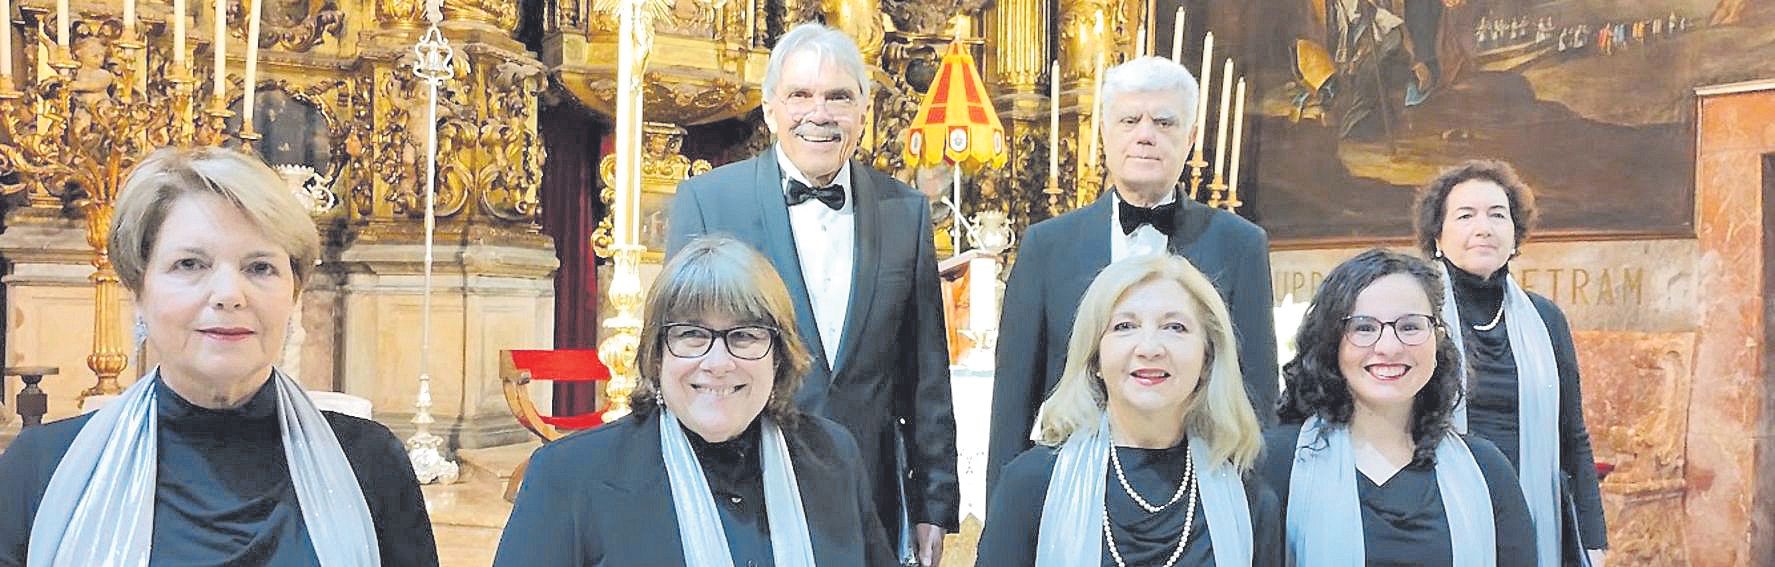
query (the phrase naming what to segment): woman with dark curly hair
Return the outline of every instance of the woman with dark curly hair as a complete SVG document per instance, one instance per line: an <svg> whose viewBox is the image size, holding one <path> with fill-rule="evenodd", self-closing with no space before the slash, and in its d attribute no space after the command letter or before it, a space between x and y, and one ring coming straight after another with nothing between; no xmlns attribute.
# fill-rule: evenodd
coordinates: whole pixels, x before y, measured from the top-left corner
<svg viewBox="0 0 1775 567"><path fill-rule="evenodd" d="M1565 315L1547 298L1525 291L1509 273L1508 263L1528 236L1536 216L1534 193L1505 162L1474 160L1444 172L1421 191L1414 210L1418 247L1447 274L1440 317L1457 333L1451 337L1469 364L1461 381L1469 395L1466 404L1455 407L1454 426L1495 443L1515 467L1535 524L1538 565L1602 565L1606 530L1591 446L1583 415L1579 371L1573 340Z"/></svg>
<svg viewBox="0 0 1775 567"><path fill-rule="evenodd" d="M1266 449L1259 471L1284 501L1288 563L1335 567L1373 565L1521 566L1534 564L1533 538L1524 500L1508 461L1488 440L1455 434L1449 417L1461 396L1457 372L1459 351L1438 322L1440 278L1428 263L1404 255L1375 248L1345 262L1332 271L1313 298L1296 338L1298 356L1283 367L1285 388L1278 414L1283 425L1266 433Z"/></svg>

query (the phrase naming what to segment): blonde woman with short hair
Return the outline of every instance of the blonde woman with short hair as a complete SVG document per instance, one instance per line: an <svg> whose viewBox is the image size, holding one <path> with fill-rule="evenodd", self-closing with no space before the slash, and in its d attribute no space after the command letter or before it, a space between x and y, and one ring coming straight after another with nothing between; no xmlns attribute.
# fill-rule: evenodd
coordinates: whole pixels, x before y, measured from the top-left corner
<svg viewBox="0 0 1775 567"><path fill-rule="evenodd" d="M122 284L132 293L142 339L158 356L160 365L97 412L23 431L0 461L0 545L0 565L437 565L437 553L424 501L401 441L376 422L318 410L295 381L276 368L300 293L322 250L315 225L275 172L254 157L223 148L168 149L150 154L129 175L116 204L108 250Z"/></svg>
<svg viewBox="0 0 1775 567"><path fill-rule="evenodd" d="M1209 281L1184 258L1157 253L1129 258L1106 267L1085 292L1071 333L1064 370L1054 392L1041 407L1033 436L1038 445L1009 462L991 496L977 566L1179 565L1278 565L1281 546L1280 503L1268 487L1247 477L1262 446L1259 425L1246 394L1226 306Z"/></svg>

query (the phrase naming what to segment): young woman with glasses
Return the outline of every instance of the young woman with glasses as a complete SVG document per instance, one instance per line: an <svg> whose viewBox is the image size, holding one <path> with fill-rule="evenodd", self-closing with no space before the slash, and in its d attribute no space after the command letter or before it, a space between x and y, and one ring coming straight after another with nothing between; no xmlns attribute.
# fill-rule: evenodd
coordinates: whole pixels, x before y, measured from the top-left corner
<svg viewBox="0 0 1775 567"><path fill-rule="evenodd" d="M804 567L815 565L892 565L894 561L868 491L859 450L851 434L834 422L797 411L793 398L811 361L796 331L793 307L786 287L768 261L741 242L723 237L706 237L690 242L667 264L648 294L637 360L640 379L630 401L635 413L602 427L575 434L541 447L534 455L499 547L495 565L770 565Z"/></svg>
<svg viewBox="0 0 1775 567"><path fill-rule="evenodd" d="M1296 338L1298 356L1283 367L1285 388L1279 410L1281 426L1266 433L1266 451L1258 470L1283 500L1289 564L1341 567L1392 565L1481 567L1534 565L1534 540L1524 499L1510 464L1491 442L1454 433L1449 418L1461 395L1457 372L1459 352L1440 323L1441 279L1433 267L1413 257L1378 249L1360 254L1334 269L1315 295Z"/></svg>

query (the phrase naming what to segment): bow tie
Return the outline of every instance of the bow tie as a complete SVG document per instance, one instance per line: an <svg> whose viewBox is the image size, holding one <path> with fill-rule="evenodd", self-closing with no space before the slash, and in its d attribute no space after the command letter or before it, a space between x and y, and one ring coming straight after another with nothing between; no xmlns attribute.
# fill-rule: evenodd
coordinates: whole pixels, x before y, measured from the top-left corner
<svg viewBox="0 0 1775 567"><path fill-rule="evenodd" d="M811 187L798 180L790 179L786 199L787 205L791 206L798 205L812 199L817 199L833 210L838 210L844 207L846 199L844 188L840 185L834 184L821 187Z"/></svg>
<svg viewBox="0 0 1775 567"><path fill-rule="evenodd" d="M1179 205L1176 201L1151 208L1139 207L1122 200L1118 200L1118 216L1122 231L1126 234L1132 234L1140 225L1150 225L1161 233L1167 236L1172 235L1175 229L1176 215Z"/></svg>

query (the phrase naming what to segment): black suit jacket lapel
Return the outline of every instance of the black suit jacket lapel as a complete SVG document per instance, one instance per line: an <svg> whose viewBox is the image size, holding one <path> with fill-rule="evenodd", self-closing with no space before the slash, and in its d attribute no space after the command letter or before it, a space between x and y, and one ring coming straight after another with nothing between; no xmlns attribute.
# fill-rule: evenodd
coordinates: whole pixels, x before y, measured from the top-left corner
<svg viewBox="0 0 1775 567"><path fill-rule="evenodd" d="M878 258L884 235L879 220L881 203L879 190L875 186L872 175L859 162L850 163L854 222L853 270L850 284L851 293L836 359L833 364L833 375L846 366L854 356L873 302L879 262Z"/></svg>
<svg viewBox="0 0 1775 567"><path fill-rule="evenodd" d="M812 353L824 353L823 344L813 317L813 311L802 271L782 188L783 176L776 158L777 153L774 146L754 159L755 167L753 191L766 240L763 252L777 269L796 305L796 323L804 341ZM822 355L815 355L815 373L830 364Z"/></svg>
<svg viewBox="0 0 1775 567"><path fill-rule="evenodd" d="M1167 247L1170 252L1177 255L1187 255L1186 251L1192 246L1207 229L1215 212L1214 208L1186 198L1180 198L1176 214L1176 223L1174 233L1168 237Z"/></svg>
<svg viewBox="0 0 1775 567"><path fill-rule="evenodd" d="M643 538L634 541L655 541L658 545L636 546L635 554L647 558L648 564L671 565L684 565L681 533L673 503L659 439L661 420L656 412L627 441L616 476L605 483L611 488L609 501L599 504L613 510L623 510L628 517L626 534ZM613 547L632 546L633 542L609 541Z"/></svg>

